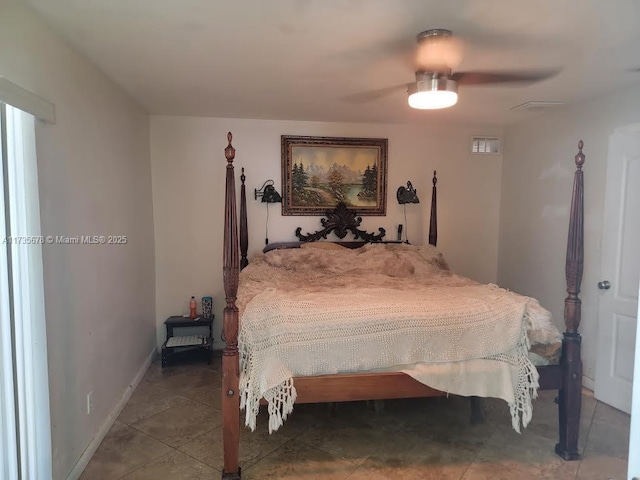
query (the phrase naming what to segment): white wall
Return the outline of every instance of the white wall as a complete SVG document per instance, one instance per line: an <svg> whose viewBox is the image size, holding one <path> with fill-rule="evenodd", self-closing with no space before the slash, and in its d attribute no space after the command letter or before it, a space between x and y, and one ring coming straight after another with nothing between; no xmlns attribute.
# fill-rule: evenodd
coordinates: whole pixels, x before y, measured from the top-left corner
<svg viewBox="0 0 640 480"><path fill-rule="evenodd" d="M263 249L266 206L253 199L253 189L261 186L266 179L274 179L277 190L281 192L280 136L284 134L389 138L387 217L364 217L363 226L370 231L384 226L390 239L395 239L397 224L404 223L403 210L395 198L396 189L410 180L417 189L422 203L407 206L410 241L415 244L427 243L432 171L437 168L439 179L439 245L454 270L484 282L496 280L499 196L501 156L472 156L468 153L471 135L476 134L496 134L479 128L460 128L373 124L350 124L152 116L151 121L151 147L156 255L156 274L158 345L164 340L165 332L162 323L169 315L187 313L189 296L213 295L216 318L216 332L220 330L224 297L222 282L222 239L226 133L232 130L237 153L235 162L238 185L241 166L246 168L248 196L249 253ZM294 230L301 225L304 232L318 230L320 217L282 216L279 204L270 206L269 241L295 241ZM223 347L217 332L217 348Z"/></svg>
<svg viewBox="0 0 640 480"><path fill-rule="evenodd" d="M0 75L56 104L57 123L53 125L38 124L36 132L39 172L42 235L128 235L127 245L46 245L43 251L48 345L54 479L65 479L97 431L103 424L155 346L154 249L149 150L149 120L147 114L87 61L71 49L27 9L14 0L0 0ZM86 415L86 394L94 390L94 413Z"/></svg>
<svg viewBox="0 0 640 480"><path fill-rule="evenodd" d="M563 309L566 287L564 271L569 209L577 144L580 139L584 139L585 167L585 263L581 297L583 302L582 319L584 375L593 381L595 371L597 322L599 292L596 287L600 270L600 243L602 231L608 138L615 128L640 121L640 87L635 87L573 106L551 111L507 130L502 177L498 281L501 285L519 292L536 297L553 312L556 323L564 330Z"/></svg>

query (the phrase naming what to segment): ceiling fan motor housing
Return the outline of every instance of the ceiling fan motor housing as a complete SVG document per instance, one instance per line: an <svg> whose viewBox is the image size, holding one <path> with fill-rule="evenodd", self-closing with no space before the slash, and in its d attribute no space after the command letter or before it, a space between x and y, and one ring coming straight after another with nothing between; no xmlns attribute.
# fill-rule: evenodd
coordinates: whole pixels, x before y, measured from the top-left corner
<svg viewBox="0 0 640 480"><path fill-rule="evenodd" d="M428 29L428 30L421 32L416 36L418 43L424 39L430 37L451 37L453 34L451 30L445 29Z"/></svg>
<svg viewBox="0 0 640 480"><path fill-rule="evenodd" d="M449 78L448 75L436 72L425 72L421 71L416 73L416 82L408 84L409 104L412 108L423 109L433 109L446 108L453 105L457 102L457 89L458 85L456 81Z"/></svg>
<svg viewBox="0 0 640 480"><path fill-rule="evenodd" d="M416 82L408 85L408 92L411 96L412 93L428 91L448 91L457 93L458 89L458 85L456 81L449 78L447 74L436 72L416 72Z"/></svg>
<svg viewBox="0 0 640 480"><path fill-rule="evenodd" d="M434 71L451 73L451 69L455 69L460 63L462 59L462 45L453 35L452 31L445 29L429 29L418 34L416 38L417 42L417 46L415 56L414 66L416 71Z"/></svg>

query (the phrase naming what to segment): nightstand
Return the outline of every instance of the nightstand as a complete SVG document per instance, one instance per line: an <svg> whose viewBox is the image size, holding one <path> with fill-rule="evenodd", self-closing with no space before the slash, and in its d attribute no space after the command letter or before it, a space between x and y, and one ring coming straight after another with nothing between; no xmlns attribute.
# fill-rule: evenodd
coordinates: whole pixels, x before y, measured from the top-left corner
<svg viewBox="0 0 640 480"><path fill-rule="evenodd" d="M161 348L161 359L162 367L172 364L193 359L198 357L202 357L206 358L209 364L211 360L213 339L212 329L214 316L208 319L199 316L197 320L189 317L177 316L171 316L164 322L166 329L166 339ZM204 336L203 343L195 345L189 345L167 346L167 344L174 335L174 328L191 328L193 327L208 327L208 336Z"/></svg>

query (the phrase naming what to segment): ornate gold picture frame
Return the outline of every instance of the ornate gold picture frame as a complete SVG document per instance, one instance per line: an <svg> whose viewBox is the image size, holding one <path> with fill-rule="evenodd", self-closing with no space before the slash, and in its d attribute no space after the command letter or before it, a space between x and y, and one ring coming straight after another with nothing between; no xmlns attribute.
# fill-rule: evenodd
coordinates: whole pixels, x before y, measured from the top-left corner
<svg viewBox="0 0 640 480"><path fill-rule="evenodd" d="M361 215L386 215L387 155L388 139L371 138L318 137L282 135L281 140L283 199L282 206L282 215L323 215L342 201L348 207L354 209Z"/></svg>

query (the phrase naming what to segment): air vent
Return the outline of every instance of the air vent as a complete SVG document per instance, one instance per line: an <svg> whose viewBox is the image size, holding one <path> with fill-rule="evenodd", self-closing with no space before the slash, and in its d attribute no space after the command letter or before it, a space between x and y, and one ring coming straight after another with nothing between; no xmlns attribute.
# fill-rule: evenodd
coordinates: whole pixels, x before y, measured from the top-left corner
<svg viewBox="0 0 640 480"><path fill-rule="evenodd" d="M472 154L500 154L500 141L499 137L484 137L476 136L472 138L471 151Z"/></svg>
<svg viewBox="0 0 640 480"><path fill-rule="evenodd" d="M565 102L555 101L529 101L510 108L511 111L531 110L542 109L563 105L565 104Z"/></svg>

